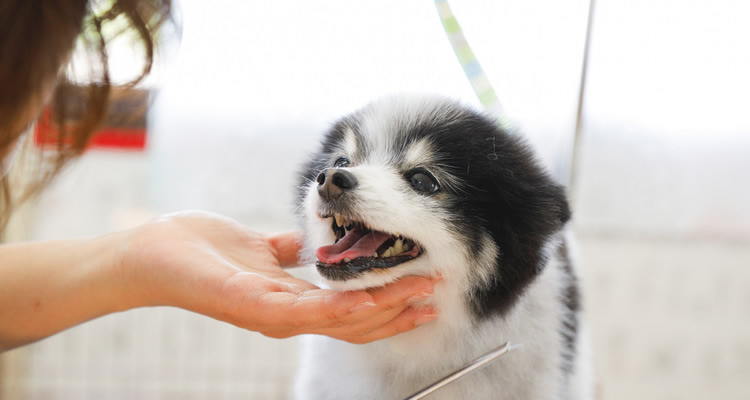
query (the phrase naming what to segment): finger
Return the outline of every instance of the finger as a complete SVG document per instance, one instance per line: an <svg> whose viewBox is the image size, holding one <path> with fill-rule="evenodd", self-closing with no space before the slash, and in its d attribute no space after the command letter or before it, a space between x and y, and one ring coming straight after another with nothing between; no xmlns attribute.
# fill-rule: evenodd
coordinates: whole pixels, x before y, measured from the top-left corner
<svg viewBox="0 0 750 400"><path fill-rule="evenodd" d="M342 339L353 343L367 343L394 336L401 333L409 331L421 325L436 319L438 314L433 307L408 307L389 321L361 334L354 336L343 336Z"/></svg>
<svg viewBox="0 0 750 400"><path fill-rule="evenodd" d="M269 237L268 242L272 247L279 262L282 267L298 266L299 262L298 255L301 249L302 237L301 232L285 232L287 233L276 234Z"/></svg>
<svg viewBox="0 0 750 400"><path fill-rule="evenodd" d="M365 291L351 292L341 292L323 289L315 289L297 293L280 291L262 294L260 301L264 309L273 311L269 316L269 328L275 325L290 327L309 332L317 327L337 324L338 320L349 314L358 312L376 306L371 295Z"/></svg>
<svg viewBox="0 0 750 400"><path fill-rule="evenodd" d="M408 308L397 317L390 322L378 328L359 338L362 343L367 343L389 337L412 330L416 327L434 320L438 317L438 313L433 308L418 309L412 308Z"/></svg>
<svg viewBox="0 0 750 400"><path fill-rule="evenodd" d="M364 335L388 323L395 318L414 302L429 297L433 290L434 283L440 280L413 276L404 278L385 287L372 290L371 293L360 291L343 292L321 289L307 290L300 292L298 288L282 287L261 296L262 308L275 311L268 316L266 326L270 331L279 332L289 329L294 330L294 334L317 333L334 337Z"/></svg>
<svg viewBox="0 0 750 400"><path fill-rule="evenodd" d="M346 338L363 336L390 322L411 306L407 303L402 304L401 303L391 306L379 306L375 309L362 311L351 317L342 319L333 323L318 327L314 333L322 334L337 338Z"/></svg>
<svg viewBox="0 0 750 400"><path fill-rule="evenodd" d="M346 327L355 333L362 330L361 325L356 325L363 321L372 329L389 321L412 304L431 297L433 292L433 281L427 278L411 276L402 279L385 287L371 290L367 292L361 291L340 292L329 290L305 290L305 293L297 292L301 296L300 300L310 300L314 297L321 296L330 296L318 304L319 308L305 315L305 328L313 330ZM348 312L343 312L347 306L330 307L341 299L350 299L354 296L360 296L364 293L370 296L370 300L365 300L363 304L358 304L348 308ZM291 290L299 289L299 285Z"/></svg>
<svg viewBox="0 0 750 400"><path fill-rule="evenodd" d="M428 278L412 276L407 276L384 287L369 290L377 306L343 317L335 321L330 321L326 324L319 326L319 333L334 337L361 336L368 334L388 324L406 310L431 297L434 290L434 284L440 281L441 277L433 278ZM405 322L399 320L396 327L402 327ZM421 307L434 312L431 307L425 305ZM376 334L378 336L390 332L386 330ZM401 318L407 318L411 314L407 314Z"/></svg>
<svg viewBox="0 0 750 400"><path fill-rule="evenodd" d="M358 306L349 309L349 313L336 315L336 318L321 318L317 324L308 324L309 329L335 329L344 327L352 332L360 332L364 330L371 330L391 320L408 307L432 296L434 289L433 285L438 280L413 276L409 276L383 287L367 291L372 297L375 307L370 304ZM358 292L353 291L348 293L353 294Z"/></svg>
<svg viewBox="0 0 750 400"><path fill-rule="evenodd" d="M374 301L380 306L390 306L431 297L434 292L434 286L437 279L415 276L407 276L383 287L367 290L373 297Z"/></svg>

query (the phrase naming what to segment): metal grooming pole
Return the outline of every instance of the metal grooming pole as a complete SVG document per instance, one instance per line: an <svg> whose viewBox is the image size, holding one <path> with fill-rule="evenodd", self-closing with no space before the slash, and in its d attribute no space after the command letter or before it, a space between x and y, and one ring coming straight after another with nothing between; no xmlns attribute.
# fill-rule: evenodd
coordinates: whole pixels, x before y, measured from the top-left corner
<svg viewBox="0 0 750 400"><path fill-rule="evenodd" d="M575 128L571 156L569 176L568 194L572 203L574 199L579 165L580 150L582 131L584 101L586 81L590 48L595 0L589 0L589 6L587 20L587 25L581 74Z"/></svg>

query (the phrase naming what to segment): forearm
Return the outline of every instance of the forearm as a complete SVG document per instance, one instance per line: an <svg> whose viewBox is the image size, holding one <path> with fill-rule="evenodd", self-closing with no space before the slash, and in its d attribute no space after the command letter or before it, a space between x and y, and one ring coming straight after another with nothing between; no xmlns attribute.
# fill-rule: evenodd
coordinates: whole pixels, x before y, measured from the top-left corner
<svg viewBox="0 0 750 400"><path fill-rule="evenodd" d="M108 313L124 310L138 306L138 297L130 293L127 279L123 277L118 261L125 233L116 233L90 239L80 239L14 244L0 246L0 351L25 344L45 337L77 324Z"/></svg>
<svg viewBox="0 0 750 400"><path fill-rule="evenodd" d="M372 341L414 328L418 321L425 322L424 315L434 320L434 310L415 311L409 308L411 299L420 299L432 292L434 283L425 278L410 277L371 292L337 292L323 289L287 274L280 265L295 263L299 245L294 235L270 237L250 230L227 218L203 212L186 212L164 216L134 229L95 238L18 244L0 246L0 351L35 341L85 321L110 313L143 306L162 305L179 307L274 337L313 333L322 334L356 343Z"/></svg>

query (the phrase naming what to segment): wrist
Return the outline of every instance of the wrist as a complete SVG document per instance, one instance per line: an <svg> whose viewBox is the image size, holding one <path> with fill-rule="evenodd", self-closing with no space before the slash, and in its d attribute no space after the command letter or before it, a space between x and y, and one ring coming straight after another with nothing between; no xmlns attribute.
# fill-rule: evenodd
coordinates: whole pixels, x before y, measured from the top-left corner
<svg viewBox="0 0 750 400"><path fill-rule="evenodd" d="M116 233L111 235L113 253L111 262L112 274L122 283L117 287L119 304L127 308L150 306L171 306L201 312L196 303L196 287L206 280L201 274L190 273L187 265L191 260L184 257L185 251L189 252L193 248L184 246L183 241L188 236L183 228L170 217L161 217L130 230Z"/></svg>
<svg viewBox="0 0 750 400"><path fill-rule="evenodd" d="M139 307L155 305L144 283L143 274L139 273L135 255L137 248L133 242L134 230L127 230L108 234L95 238L94 248L98 249L99 258L95 262L95 271L91 271L93 277L106 292L108 312L117 312Z"/></svg>

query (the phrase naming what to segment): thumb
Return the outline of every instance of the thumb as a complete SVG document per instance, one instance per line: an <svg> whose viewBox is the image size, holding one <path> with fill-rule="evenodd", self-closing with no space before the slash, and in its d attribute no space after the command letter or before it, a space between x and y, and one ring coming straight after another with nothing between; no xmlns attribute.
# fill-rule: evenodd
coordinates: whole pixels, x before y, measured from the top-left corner
<svg viewBox="0 0 750 400"><path fill-rule="evenodd" d="M299 265L299 261L298 256L301 249L302 235L299 231L276 234L268 237L268 241L274 251L281 267L291 267Z"/></svg>

